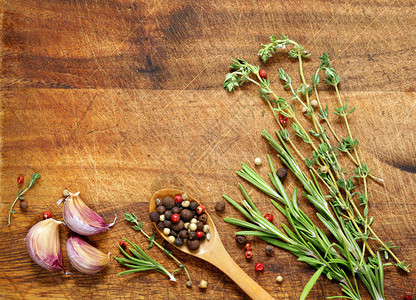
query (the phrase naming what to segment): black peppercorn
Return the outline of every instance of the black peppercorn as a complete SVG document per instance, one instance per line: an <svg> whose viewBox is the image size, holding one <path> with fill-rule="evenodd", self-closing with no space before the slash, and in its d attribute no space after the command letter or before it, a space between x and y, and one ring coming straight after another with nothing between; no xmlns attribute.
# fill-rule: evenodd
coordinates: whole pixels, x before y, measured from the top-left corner
<svg viewBox="0 0 416 300"><path fill-rule="evenodd" d="M181 230L179 233L179 237L183 239L187 239L189 236L189 232L186 230Z"/></svg>
<svg viewBox="0 0 416 300"><path fill-rule="evenodd" d="M175 213L179 214L181 212L182 208L177 206L173 207L171 210L172 214L176 214Z"/></svg>
<svg viewBox="0 0 416 300"><path fill-rule="evenodd" d="M170 228L172 228L172 221L168 220L164 220L164 222L163 222L165 227Z"/></svg>
<svg viewBox="0 0 416 300"><path fill-rule="evenodd" d="M204 227L204 223L200 221L196 223L197 227L197 231L203 231Z"/></svg>
<svg viewBox="0 0 416 300"><path fill-rule="evenodd" d="M265 249L266 254L269 256L273 256L274 252L274 247L271 245L267 245Z"/></svg>
<svg viewBox="0 0 416 300"><path fill-rule="evenodd" d="M189 232L189 234L188 239L190 240L194 240L198 237L197 236L196 232L193 231Z"/></svg>
<svg viewBox="0 0 416 300"><path fill-rule="evenodd" d="M162 221L158 221L156 226L159 230L163 230L165 227L163 222Z"/></svg>
<svg viewBox="0 0 416 300"><path fill-rule="evenodd" d="M149 216L149 218L152 222L156 222L159 221L160 217L158 213L154 211L155 212L151 212Z"/></svg>
<svg viewBox="0 0 416 300"><path fill-rule="evenodd" d="M166 208L162 205L160 206L158 206L156 210L160 215L164 214L166 212Z"/></svg>
<svg viewBox="0 0 416 300"><path fill-rule="evenodd" d="M168 210L164 213L165 219L166 220L171 220L171 217L173 213L169 210Z"/></svg>
<svg viewBox="0 0 416 300"><path fill-rule="evenodd" d="M200 241L197 239L192 240L188 239L187 241L187 245L190 250L195 250L199 249L200 245Z"/></svg>
<svg viewBox="0 0 416 300"><path fill-rule="evenodd" d="M220 212L224 211L225 207L225 203L222 201L220 201L216 204L215 209L216 211Z"/></svg>
<svg viewBox="0 0 416 300"><path fill-rule="evenodd" d="M175 240L174 245L179 247L183 245L183 239L179 237L178 236Z"/></svg>
<svg viewBox="0 0 416 300"><path fill-rule="evenodd" d="M199 221L203 223L204 224L206 224L208 218L206 214L203 214L199 216Z"/></svg>
<svg viewBox="0 0 416 300"><path fill-rule="evenodd" d="M171 196L166 196L163 200L163 205L165 208L170 210L171 209L175 206L175 203L174 198L170 197Z"/></svg>
<svg viewBox="0 0 416 300"><path fill-rule="evenodd" d="M183 209L180 214L181 219L185 222L188 222L193 218L193 214L191 210L187 209Z"/></svg>
<svg viewBox="0 0 416 300"><path fill-rule="evenodd" d="M189 207L189 209L194 210L198 207L198 203L195 201L191 201Z"/></svg>
<svg viewBox="0 0 416 300"><path fill-rule="evenodd" d="M279 168L276 173L277 173L277 176L280 177L278 178L282 180L286 178L287 174L287 170L284 168Z"/></svg>
<svg viewBox="0 0 416 300"><path fill-rule="evenodd" d="M24 200L20 200L20 207L22 211L25 211L27 209L28 205L28 203Z"/></svg>
<svg viewBox="0 0 416 300"><path fill-rule="evenodd" d="M245 236L241 235L237 235L235 238L238 244L243 245L245 245L247 242L247 240Z"/></svg>
<svg viewBox="0 0 416 300"><path fill-rule="evenodd" d="M172 227L172 229L178 232L182 230L184 227L184 222L181 220L177 221L179 222L173 224Z"/></svg>
<svg viewBox="0 0 416 300"><path fill-rule="evenodd" d="M170 231L170 235L176 238L178 235L178 233L176 231L172 230Z"/></svg>
<svg viewBox="0 0 416 300"><path fill-rule="evenodd" d="M159 198L158 197L155 201L155 204L156 206L160 206L162 204L162 200Z"/></svg>

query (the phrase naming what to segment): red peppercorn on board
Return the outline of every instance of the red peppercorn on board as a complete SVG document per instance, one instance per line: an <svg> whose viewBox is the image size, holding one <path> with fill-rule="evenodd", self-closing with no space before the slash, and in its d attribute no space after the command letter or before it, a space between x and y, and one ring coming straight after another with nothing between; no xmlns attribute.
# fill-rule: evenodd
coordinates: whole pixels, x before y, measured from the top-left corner
<svg viewBox="0 0 416 300"><path fill-rule="evenodd" d="M64 266L72 275L46 271L31 260L24 239L31 226L42 220L44 212L50 212L53 218L62 221L62 205L55 204L65 188L74 193L80 191L83 201L109 224L118 215L115 225L108 231L86 238L87 242L104 252L120 256L118 246L124 237L146 249L147 240L122 219L125 211L135 213L144 223L143 229L151 234L153 227L148 214L148 201L154 192L163 188L178 188L200 200L213 219L226 249L238 265L276 299L298 299L314 270L284 250L276 249L271 257L265 253L266 242L249 236L253 257L246 260L244 247L235 243L234 234L239 229L223 221L225 217L242 218L227 202L224 211L216 211L215 206L224 193L237 200L243 200L236 183L243 181L235 174L243 161L264 176L268 173L267 154L271 154L276 167L283 166L261 135L261 129L273 130L278 127L267 105L259 98L257 88L252 84L231 94L222 88L231 58L243 58L265 70L269 81L280 87L278 70L281 66L289 74L296 74L298 66L287 57L287 51L279 51L266 65L260 62L257 52L270 35L284 33L314 54L303 62L308 81L319 63L318 56L325 52L331 56L332 64L341 76L340 92L350 105L358 107L349 119L351 128L360 142L360 155L372 166L375 175L384 179L384 185L370 180L370 213L374 218L373 228L384 241L392 241L401 248L394 252L412 266L410 274L405 274L392 266L385 269L385 299L402 299L406 291L412 291L416 283L416 135L415 53L416 23L413 0L384 1L243 1L239 3L215 0L207 1L136 1L132 0L64 1L5 0L1 9L0 211L0 297L7 299L65 298L112 299L159 299L180 297L184 299L246 299L244 292L215 267L168 247L187 267L194 282L191 288L186 288L186 276L177 274L178 282L171 282L162 273L150 272L115 276L125 269L114 260L102 271L94 275L83 275L69 264L65 244L71 232L61 224L60 233ZM16 204L9 227L6 221L7 212L22 185L26 184L33 172L41 172L41 177L24 196L27 207L24 211ZM311 291L308 299L323 299L341 294L339 285L322 276ZM285 220L264 196L245 184L262 215L273 214L273 224L281 224ZM147 252L171 271L177 268L175 263L154 246ZM317 222L314 209L299 192L299 205ZM284 183L291 192L299 183L289 171ZM321 92L323 100L333 101L333 91L328 87ZM197 288L201 279L209 282L206 289ZM264 271L256 272L256 263L263 263ZM346 133L341 123L334 122L336 129ZM264 162L256 167L253 160L258 157ZM365 290L361 288L363 299L371 299ZM24 183L18 183L18 176L24 176ZM291 79L298 84L300 79L294 75ZM281 126L289 126L292 121L286 120ZM275 280L280 274L282 282Z"/></svg>

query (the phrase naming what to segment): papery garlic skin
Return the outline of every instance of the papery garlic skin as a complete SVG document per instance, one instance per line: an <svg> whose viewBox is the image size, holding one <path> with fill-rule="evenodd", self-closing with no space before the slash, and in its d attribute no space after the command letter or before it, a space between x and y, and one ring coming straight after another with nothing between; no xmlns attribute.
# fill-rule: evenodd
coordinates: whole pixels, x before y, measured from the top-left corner
<svg viewBox="0 0 416 300"><path fill-rule="evenodd" d="M81 235L85 236L89 236L97 234L102 232L108 229L113 226L117 218L117 215L111 224L106 224L104 220L96 213L87 206L80 197L79 192L74 194L70 193L70 195L62 200L65 201L63 209L63 216L65 224L73 231Z"/></svg>
<svg viewBox="0 0 416 300"><path fill-rule="evenodd" d="M31 227L26 237L26 243L28 252L33 261L42 267L50 271L55 271L64 270L62 259L62 254L59 235L59 226L62 222L50 218L41 221Z"/></svg>
<svg viewBox="0 0 416 300"><path fill-rule="evenodd" d="M94 274L102 270L110 261L110 254L106 254L97 249L86 242L80 237L72 233L67 242L66 246L67 250L67 255L70 262L77 270L85 274Z"/></svg>

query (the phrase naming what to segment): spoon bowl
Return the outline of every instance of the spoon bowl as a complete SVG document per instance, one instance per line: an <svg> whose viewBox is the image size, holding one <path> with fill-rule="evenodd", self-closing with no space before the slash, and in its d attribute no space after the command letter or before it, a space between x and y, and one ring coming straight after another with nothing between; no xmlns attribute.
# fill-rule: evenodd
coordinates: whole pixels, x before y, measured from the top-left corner
<svg viewBox="0 0 416 300"><path fill-rule="evenodd" d="M208 217L206 224L208 224L210 228L210 240L206 239L200 243L200 247L194 251L190 250L185 243L179 247L173 244L172 245L181 251L204 260L215 266L227 275L244 291L253 299L274 299L268 293L242 270L229 255L222 243L216 228L209 213L205 211ZM156 211L156 206L155 201L158 197L162 199L167 196L173 197L178 194L183 194L183 191L175 189L163 189L154 193L150 200L149 207L150 212ZM155 223L155 228L164 239L167 240L167 236L163 234L163 232L157 228ZM199 201L192 197L188 194L189 201L194 201L201 205Z"/></svg>

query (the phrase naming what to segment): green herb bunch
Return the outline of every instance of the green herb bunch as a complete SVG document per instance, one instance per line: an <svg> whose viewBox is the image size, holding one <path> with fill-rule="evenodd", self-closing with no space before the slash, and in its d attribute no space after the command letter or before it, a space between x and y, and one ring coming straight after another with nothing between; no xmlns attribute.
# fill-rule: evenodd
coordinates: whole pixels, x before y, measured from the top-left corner
<svg viewBox="0 0 416 300"><path fill-rule="evenodd" d="M270 185L253 170L244 164L238 175L272 198L272 203L288 220L291 228L282 224L284 232L280 231L261 216L254 204L240 185L246 200L240 205L228 197L223 196L244 214L250 222L229 218L224 220L253 230L236 233L256 235L272 244L290 251L301 260L318 269L316 274L325 273L328 278L338 280L347 299L361 299L356 280L356 276L363 282L373 299L384 299L384 282L383 267L390 264L383 263L379 252L370 247L369 240L377 240L387 260L390 255L396 262L396 266L408 272L410 267L398 259L392 251L395 247L392 242L384 243L371 228L373 220L369 213L369 200L368 183L369 179L383 181L372 174L372 170L361 157L358 147L358 139L353 137L347 117L356 110L343 101L338 88L342 78L332 66L329 57L325 52L320 58L320 63L308 84L303 71L303 59L311 55L299 44L283 35L279 38L275 36L270 37L271 42L262 46L258 53L262 61L266 62L276 51L290 47L289 56L298 60L301 83L295 87L289 74L280 67L278 76L284 85L283 89L288 90L292 96L289 100L279 96L273 91L269 80L260 75L260 68L240 59L234 59L230 66L231 72L226 75L223 87L230 92L247 82L253 83L259 87L260 96L269 106L280 128L276 132L278 142L264 129L262 135L278 153L279 158L293 173L302 185L304 196L316 207L318 219L330 231L336 242L331 243L328 236L297 206L297 189L290 198L278 177L269 157L271 171L269 175ZM335 132L330 120L328 104L324 106L319 97L318 86L321 82L321 74L325 83L334 88L337 105L332 112L342 119L346 127L346 136L341 136ZM341 163L340 158L344 154L355 164L354 170L347 170ZM311 152L310 156L305 156L296 144L298 139L309 145ZM280 116L292 119L291 132L278 121ZM303 115L312 122L312 128L306 130L298 118ZM304 162L308 173L304 173L297 161ZM294 102L299 102L303 114L300 114L295 108ZM305 294L314 282L309 282L305 290ZM298 160L291 154L290 148L297 154ZM363 189L359 191L357 186L361 181Z"/></svg>

